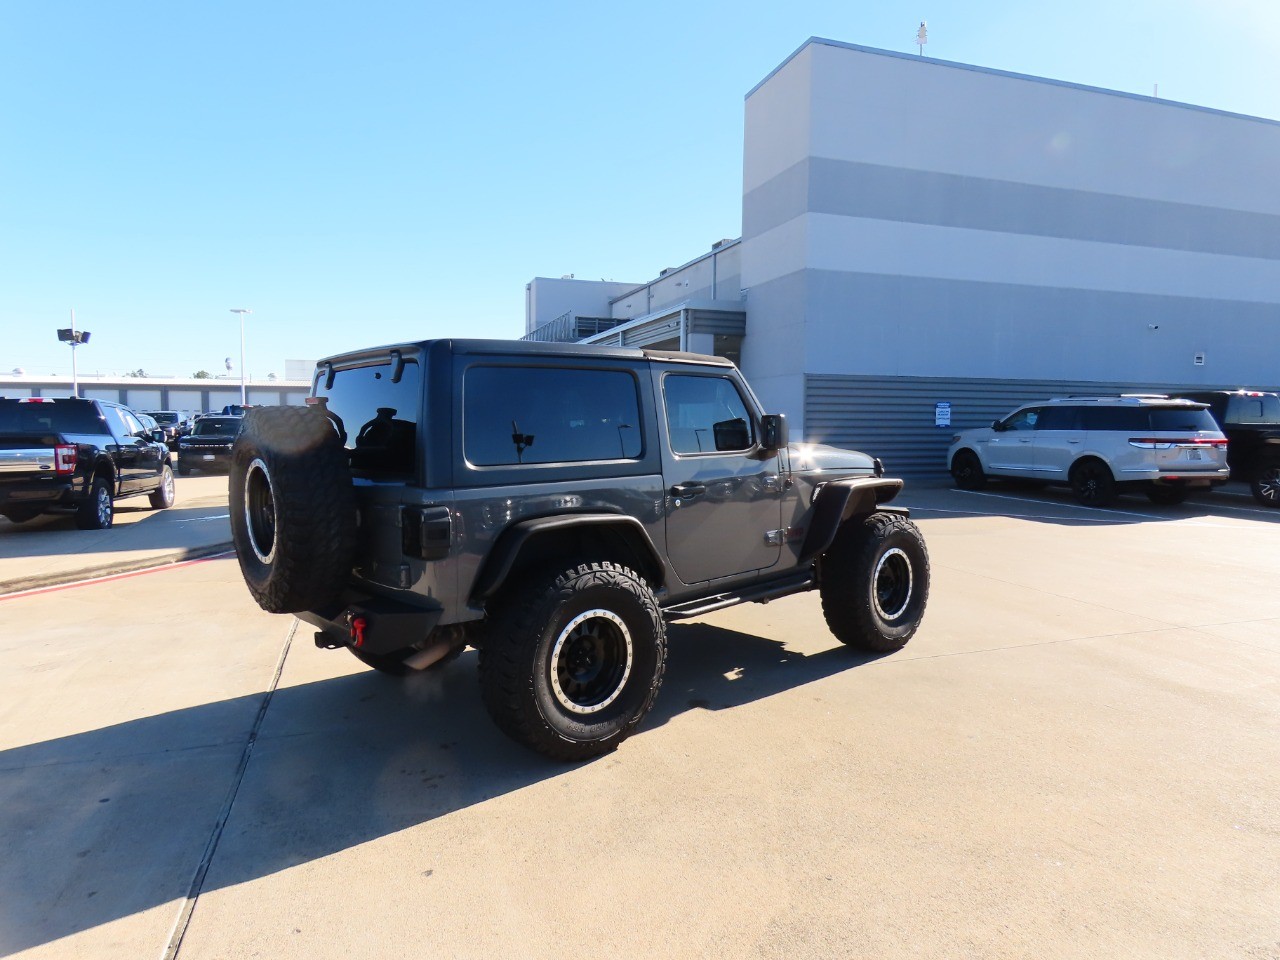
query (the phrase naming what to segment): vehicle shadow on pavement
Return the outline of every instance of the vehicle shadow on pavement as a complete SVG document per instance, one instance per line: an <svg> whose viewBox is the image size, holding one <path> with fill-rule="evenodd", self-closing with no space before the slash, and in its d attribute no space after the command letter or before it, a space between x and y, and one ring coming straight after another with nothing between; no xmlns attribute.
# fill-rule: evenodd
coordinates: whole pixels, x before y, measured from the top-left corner
<svg viewBox="0 0 1280 960"><path fill-rule="evenodd" d="M118 506L116 523L108 530L79 530L71 515L46 515L21 524L0 521L0 549L4 558L66 556L130 551L179 549L192 546L194 537L217 533L216 539L230 541L226 506L207 506L177 507L156 511L144 507L130 508Z"/></svg>
<svg viewBox="0 0 1280 960"><path fill-rule="evenodd" d="M170 903L175 916L222 810L264 694L255 694L182 709L0 752L0 955L29 949ZM579 769L545 759L505 738L486 715L475 685L476 653L470 651L444 669L399 680L371 671L281 688L274 693L202 891L206 892L241 884L326 857ZM673 626L668 674L655 708L635 738L690 709L736 707L870 661L843 647L809 655L788 651L782 643L705 624Z"/></svg>

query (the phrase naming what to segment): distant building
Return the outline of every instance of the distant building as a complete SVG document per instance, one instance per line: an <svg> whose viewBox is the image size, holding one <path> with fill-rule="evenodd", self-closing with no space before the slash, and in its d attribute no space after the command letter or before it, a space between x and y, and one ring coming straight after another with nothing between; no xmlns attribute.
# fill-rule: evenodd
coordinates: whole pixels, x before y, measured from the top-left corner
<svg viewBox="0 0 1280 960"><path fill-rule="evenodd" d="M709 253L625 290L588 281L534 279L528 287L527 337L682 348L737 358L768 409L789 414L794 437L866 448L900 473L938 472L953 429L981 425L1020 402L1061 394L1280 385L1280 194L1273 185L1280 162L1280 123L1157 99L811 38L746 96L742 238L718 243ZM934 415L948 403L951 427Z"/></svg>
<svg viewBox="0 0 1280 960"><path fill-rule="evenodd" d="M175 410L188 414L222 410L224 406L242 402L239 378L175 378L106 376L91 374L78 376L79 396L122 403L136 410ZM312 384L308 379L249 380L247 384L247 402L254 405L302 404ZM72 394L72 377L37 377L26 374L0 374L0 397L68 396Z"/></svg>

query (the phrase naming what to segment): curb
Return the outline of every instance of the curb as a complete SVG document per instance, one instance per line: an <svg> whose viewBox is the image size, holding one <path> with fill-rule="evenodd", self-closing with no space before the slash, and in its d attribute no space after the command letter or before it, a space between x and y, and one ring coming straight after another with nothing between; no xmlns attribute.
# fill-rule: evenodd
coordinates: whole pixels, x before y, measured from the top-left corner
<svg viewBox="0 0 1280 960"><path fill-rule="evenodd" d="M234 551L234 544L229 541L193 548L174 550L130 561L105 564L7 581L0 583L0 597L94 579L132 573L199 559L204 559Z"/></svg>

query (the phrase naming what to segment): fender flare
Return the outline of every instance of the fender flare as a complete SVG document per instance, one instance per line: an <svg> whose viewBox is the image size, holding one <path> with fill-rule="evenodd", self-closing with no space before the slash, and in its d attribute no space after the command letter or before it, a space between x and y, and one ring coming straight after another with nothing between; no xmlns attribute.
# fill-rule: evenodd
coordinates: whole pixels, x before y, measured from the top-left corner
<svg viewBox="0 0 1280 960"><path fill-rule="evenodd" d="M503 586L524 549L537 538L568 530L578 530L589 527L610 527L618 530L626 537L636 543L650 566L645 572L654 575L654 589L660 588L665 578L664 569L660 556L643 524L633 516L607 513L578 513L527 519L514 523L499 535L472 587L470 601L474 605L479 605L494 596Z"/></svg>
<svg viewBox="0 0 1280 960"><path fill-rule="evenodd" d="M796 564L804 564L826 551L831 545L841 524L848 519L866 516L877 511L881 505L892 501L903 488L903 480L895 478L871 477L857 477L830 481L822 484L815 491L811 517ZM910 515L904 508L895 508L893 512Z"/></svg>

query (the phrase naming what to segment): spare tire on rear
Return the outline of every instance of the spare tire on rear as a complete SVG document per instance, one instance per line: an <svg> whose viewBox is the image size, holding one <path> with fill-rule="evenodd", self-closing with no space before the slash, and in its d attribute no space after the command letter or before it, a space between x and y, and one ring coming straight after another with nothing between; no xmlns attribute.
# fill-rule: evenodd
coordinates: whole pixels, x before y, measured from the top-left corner
<svg viewBox="0 0 1280 960"><path fill-rule="evenodd" d="M230 522L241 571L251 593L262 609L275 613L291 613L317 608L337 598L346 584L353 560L356 530L356 507L347 454L332 421L320 410L308 407L260 407L247 410L243 428L233 447L229 484Z"/></svg>

